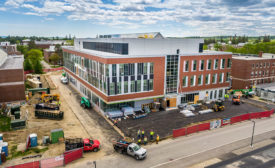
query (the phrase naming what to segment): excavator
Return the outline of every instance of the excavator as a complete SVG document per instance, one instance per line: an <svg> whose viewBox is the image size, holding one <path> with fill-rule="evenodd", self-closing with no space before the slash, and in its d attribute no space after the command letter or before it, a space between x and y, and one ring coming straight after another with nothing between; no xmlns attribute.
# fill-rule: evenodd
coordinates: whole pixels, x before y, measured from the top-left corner
<svg viewBox="0 0 275 168"><path fill-rule="evenodd" d="M59 101L59 94L42 94L41 99L42 102L45 103L51 103L53 101Z"/></svg>

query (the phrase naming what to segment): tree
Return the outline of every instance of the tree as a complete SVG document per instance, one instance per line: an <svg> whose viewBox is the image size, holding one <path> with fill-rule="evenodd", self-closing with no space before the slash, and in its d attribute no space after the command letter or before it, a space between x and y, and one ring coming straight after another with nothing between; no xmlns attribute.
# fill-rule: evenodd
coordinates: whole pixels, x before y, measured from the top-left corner
<svg viewBox="0 0 275 168"><path fill-rule="evenodd" d="M33 70L32 65L33 64L31 64L29 59L25 59L24 64L24 70L27 71L29 70Z"/></svg>
<svg viewBox="0 0 275 168"><path fill-rule="evenodd" d="M34 72L37 74L42 74L43 72L43 68L41 62L39 60L35 60L34 65Z"/></svg>
<svg viewBox="0 0 275 168"><path fill-rule="evenodd" d="M56 53L52 53L54 54L51 54L50 58L49 56L50 61L54 62L54 64L55 66L60 59L60 56Z"/></svg>
<svg viewBox="0 0 275 168"><path fill-rule="evenodd" d="M26 46L21 45L17 45L17 50L21 52L24 56L25 59L27 57L28 47Z"/></svg>
<svg viewBox="0 0 275 168"><path fill-rule="evenodd" d="M205 45L203 45L203 50L208 50L208 45L203 44Z"/></svg>
<svg viewBox="0 0 275 168"><path fill-rule="evenodd" d="M36 49L31 49L31 50L27 52L27 58L29 58L32 63L33 64L36 60L41 61L43 59L42 52L40 50Z"/></svg>
<svg viewBox="0 0 275 168"><path fill-rule="evenodd" d="M217 51L221 51L222 49L222 45L218 43L217 42L214 46L215 50Z"/></svg>
<svg viewBox="0 0 275 168"><path fill-rule="evenodd" d="M35 41L33 40L31 40L28 45L28 49L31 50L32 49L36 49L37 48L35 44Z"/></svg>

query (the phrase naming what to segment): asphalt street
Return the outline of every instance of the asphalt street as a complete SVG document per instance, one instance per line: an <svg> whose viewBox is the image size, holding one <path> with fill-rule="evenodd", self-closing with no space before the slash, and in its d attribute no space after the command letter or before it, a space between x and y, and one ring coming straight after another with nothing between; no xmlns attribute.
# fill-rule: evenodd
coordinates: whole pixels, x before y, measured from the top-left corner
<svg viewBox="0 0 275 168"><path fill-rule="evenodd" d="M103 168L107 167L118 168L141 168L139 167L148 168L186 167L191 165L220 155L225 154L233 150L246 146L250 145L250 140L252 132L252 121L247 121L240 123L234 125L228 126L214 130L202 132L188 136L175 139L170 139L165 141L161 141L158 145L155 144L145 147L148 151L148 156L145 160L137 161L133 158L119 154L116 154L104 157L100 160L96 160L97 168ZM255 135L254 142L261 141L270 138L274 136L275 124L275 118L269 118L263 119L256 120ZM80 162L76 164L70 166L73 167L77 166L80 167L91 167L90 162ZM92 157L90 161L93 161Z"/></svg>

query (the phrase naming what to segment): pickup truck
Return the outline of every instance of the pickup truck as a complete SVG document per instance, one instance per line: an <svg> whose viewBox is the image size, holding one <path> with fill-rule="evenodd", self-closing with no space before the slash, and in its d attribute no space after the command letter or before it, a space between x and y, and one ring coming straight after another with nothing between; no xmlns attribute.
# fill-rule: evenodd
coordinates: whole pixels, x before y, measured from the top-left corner
<svg viewBox="0 0 275 168"><path fill-rule="evenodd" d="M66 151L71 150L78 148L83 148L84 152L93 151L93 152L97 152L100 148L100 142L97 140L92 140L87 138L85 139L80 138L76 138L74 139L66 139L65 142L65 149Z"/></svg>
<svg viewBox="0 0 275 168"><path fill-rule="evenodd" d="M131 155L129 156L135 157L136 160L140 160L144 159L147 155L147 150L134 143L128 142L124 140L118 140L120 141L115 141L113 144L114 149L119 153L124 154Z"/></svg>

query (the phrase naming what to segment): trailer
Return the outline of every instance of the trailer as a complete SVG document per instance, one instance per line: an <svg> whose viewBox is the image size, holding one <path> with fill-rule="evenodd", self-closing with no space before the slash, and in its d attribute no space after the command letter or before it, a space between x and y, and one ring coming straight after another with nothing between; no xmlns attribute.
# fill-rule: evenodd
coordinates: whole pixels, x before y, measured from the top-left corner
<svg viewBox="0 0 275 168"><path fill-rule="evenodd" d="M48 119L59 120L63 119L64 115L64 112L63 111L55 110L35 110L35 117L36 117L40 119Z"/></svg>

